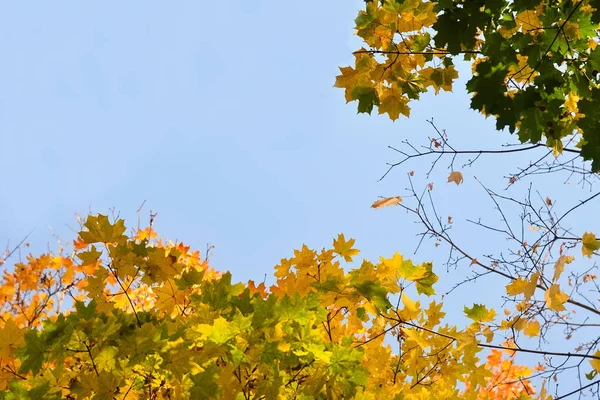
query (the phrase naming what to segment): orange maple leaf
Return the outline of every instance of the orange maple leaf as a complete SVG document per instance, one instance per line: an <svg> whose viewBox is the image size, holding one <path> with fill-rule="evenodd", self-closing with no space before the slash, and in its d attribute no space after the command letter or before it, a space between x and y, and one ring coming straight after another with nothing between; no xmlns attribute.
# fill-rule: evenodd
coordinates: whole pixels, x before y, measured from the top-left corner
<svg viewBox="0 0 600 400"><path fill-rule="evenodd" d="M453 182L457 184L455 185L458 185L463 182L463 177L462 173L457 171L452 171L454 172L451 172L448 178L448 183Z"/></svg>

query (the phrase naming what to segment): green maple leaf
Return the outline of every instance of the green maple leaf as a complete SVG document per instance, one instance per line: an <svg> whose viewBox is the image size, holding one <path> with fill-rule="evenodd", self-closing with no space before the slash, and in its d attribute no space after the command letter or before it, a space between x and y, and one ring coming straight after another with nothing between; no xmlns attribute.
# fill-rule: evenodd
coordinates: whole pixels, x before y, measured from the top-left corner
<svg viewBox="0 0 600 400"><path fill-rule="evenodd" d="M425 267L426 272L424 277L416 280L416 289L419 294L424 294L430 296L435 294L435 289L434 291L433 286L440 278L432 271L433 265L432 263L424 263L422 267Z"/></svg>
<svg viewBox="0 0 600 400"><path fill-rule="evenodd" d="M94 357L94 361L96 365L99 370L111 371L115 367L116 363L116 356L119 351L117 347L109 346L104 348Z"/></svg>
<svg viewBox="0 0 600 400"><path fill-rule="evenodd" d="M19 369L19 373L26 374L30 371L36 374L40 371L45 358L45 344L40 335L36 330L31 330L25 334L25 346L19 349L20 356L22 357L22 363Z"/></svg>
<svg viewBox="0 0 600 400"><path fill-rule="evenodd" d="M102 254L102 252L97 250L95 246L91 246L91 250L83 252L77 253L76 255L79 259L83 261L83 265L89 265L93 264L99 259Z"/></svg>
<svg viewBox="0 0 600 400"><path fill-rule="evenodd" d="M128 238L123 234L125 230L124 220L120 219L114 224L110 223L107 216L99 214L95 216L89 215L84 225L88 230L79 232L79 235L84 242L88 244L97 243L112 243L125 241Z"/></svg>
<svg viewBox="0 0 600 400"><path fill-rule="evenodd" d="M204 271L197 270L192 268L191 270L184 272L179 279L174 279L179 289L183 290L189 288L190 288L194 285L199 284L203 281L204 275Z"/></svg>
<svg viewBox="0 0 600 400"><path fill-rule="evenodd" d="M195 374L190 377L194 385L190 390L190 399L208 399L217 398L220 390L219 386L216 381L216 378L219 372L219 368L215 365L211 364L202 372Z"/></svg>
<svg viewBox="0 0 600 400"><path fill-rule="evenodd" d="M353 99L359 101L358 108L358 113L366 113L370 114L372 110L374 105L379 105L379 99L375 88L371 87L358 86L352 90L351 95Z"/></svg>
<svg viewBox="0 0 600 400"><path fill-rule="evenodd" d="M472 319L476 322L489 322L493 321L494 317L495 317L496 313L493 309L488 310L485 305L479 304L474 304L473 307L469 308L465 306L464 308L464 312L468 318Z"/></svg>
<svg viewBox="0 0 600 400"><path fill-rule="evenodd" d="M361 283L354 285L354 288L363 296L374 303L379 309L383 310L387 310L393 306L387 297L388 291L380 285L375 282L371 281L366 281Z"/></svg>
<svg viewBox="0 0 600 400"><path fill-rule="evenodd" d="M542 113L538 108L529 108L523 113L523 117L520 123L519 134L519 138L521 142L525 142L529 140L530 142L535 143L540 142L542 134L546 128L543 118Z"/></svg>

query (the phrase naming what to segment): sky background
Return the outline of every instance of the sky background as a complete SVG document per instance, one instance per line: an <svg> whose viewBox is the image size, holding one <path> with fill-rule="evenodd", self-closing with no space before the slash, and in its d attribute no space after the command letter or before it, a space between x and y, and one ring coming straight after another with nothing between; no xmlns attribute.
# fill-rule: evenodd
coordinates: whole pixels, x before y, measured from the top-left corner
<svg viewBox="0 0 600 400"><path fill-rule="evenodd" d="M233 271L234 279L262 281L282 257L288 257L304 243L318 249L329 245L338 232L355 238L364 258L390 257L397 251L420 262L433 260L441 277L438 292L442 293L468 271L445 272L443 265L448 252L426 241L415 256L420 228L398 208L374 210L369 207L380 196L406 195L407 171L414 170L418 191L431 181L441 214L454 216L456 233L475 253L490 253L504 243L464 223L464 218L484 216L496 223L492 208L473 175L500 191L506 186L505 176L530 158L484 159L464 171L464 185L447 184L447 164L440 164L429 179L424 176L430 164L420 160L397 169L379 183L387 162L399 161L396 153L386 148L407 139L416 145L427 144L427 137L436 135L425 120L432 117L446 131L457 148L491 148L511 140L508 134L494 131L494 122L469 109L469 97L464 89L467 73L460 78L453 93L423 96L422 102L413 103L411 118L392 122L385 116L356 115L356 103L345 104L343 91L332 87L339 67L349 65L360 42L353 34L353 21L364 1L330 0L315 6L305 2L229 1L128 2L118 3L47 3L6 2L0 15L0 170L0 246L13 246L29 233L32 253L57 248L57 237L69 243L75 236L76 214L120 212L129 227L137 226L137 207L145 201L141 224L147 223L150 210L158 213L154 226L162 237L180 240L201 250L213 243L211 263L216 269ZM447 299L446 311L458 317L464 304L493 301L505 288L492 279L483 279ZM549 186L540 179L543 196L560 196L560 182Z"/></svg>

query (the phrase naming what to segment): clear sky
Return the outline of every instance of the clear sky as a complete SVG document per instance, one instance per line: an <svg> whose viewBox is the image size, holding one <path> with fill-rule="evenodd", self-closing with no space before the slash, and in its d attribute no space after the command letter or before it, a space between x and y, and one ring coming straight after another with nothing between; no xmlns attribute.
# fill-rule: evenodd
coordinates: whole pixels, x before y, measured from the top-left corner
<svg viewBox="0 0 600 400"><path fill-rule="evenodd" d="M76 226L74 213L120 211L130 226L136 225L136 208L145 200L144 218L150 210L157 211L156 228L162 236L179 239L203 250L208 242L215 245L213 263L219 269L231 269L238 278L258 277L304 242L316 248L327 245L338 232L357 238L357 244L369 258L414 249L412 224L400 223L397 211L369 209L376 197L403 194L405 169L378 183L386 162L397 159L386 147L408 137L421 138L432 133L425 119L434 116L449 129L459 112L481 123L482 119L467 110L468 97L447 95L415 106L412 119L393 123L383 116L356 115L356 104L345 105L343 91L332 87L338 66L348 65L360 42L353 35L353 20L362 3L336 0L312 8L301 2L284 2L275 7L262 0L251 2L241 1L182 1L165 6L163 2L133 1L117 5L49 3L32 6L20 1L7 4L0 16L0 49L4 55L0 70L0 167L4 170L0 203L0 243L14 243L34 228L30 241L36 250L55 246L47 227L66 241L74 237L67 225Z"/></svg>
<svg viewBox="0 0 600 400"><path fill-rule="evenodd" d="M155 227L161 236L181 240L203 250L209 242L215 246L212 261L214 268L232 271L236 280L262 279L282 257L288 257L304 243L313 248L327 247L339 232L356 239L363 256L371 259L400 251L419 262L435 260L442 289L455 272L446 275L442 264L447 254L426 241L419 253L413 255L420 227L398 209L371 210L370 204L380 196L406 195L406 173L413 168L419 189L432 180L442 215L452 215L458 223L466 212L473 219L492 210L472 176L491 180L497 190L505 187L504 175L514 171L495 160L483 160L465 173L464 185L445 184L448 172L442 164L430 179L423 178L429 165L421 161L397 170L379 183L387 161L397 161L397 156L385 147L407 139L422 145L434 133L424 119L432 117L464 148L492 147L509 139L508 135L494 131L493 122L468 109L469 100L461 77L454 92L423 96L423 102L413 104L412 117L392 123L386 116L356 115L356 104L345 105L343 91L332 87L338 66L348 65L361 42L353 35L353 21L363 1L331 0L318 3L227 0L162 2L133 0L124 2L6 2L0 15L0 142L0 245L14 244L33 229L30 241L33 253L57 248L55 235L67 241L74 239L75 213L119 211L131 228L136 225L136 209L145 199L144 222L150 210L158 212ZM463 305L488 300L483 294L475 300L472 288L483 288L490 297L504 288L488 278L449 300L450 310L460 314ZM468 225L456 228L472 249L489 252L491 241Z"/></svg>

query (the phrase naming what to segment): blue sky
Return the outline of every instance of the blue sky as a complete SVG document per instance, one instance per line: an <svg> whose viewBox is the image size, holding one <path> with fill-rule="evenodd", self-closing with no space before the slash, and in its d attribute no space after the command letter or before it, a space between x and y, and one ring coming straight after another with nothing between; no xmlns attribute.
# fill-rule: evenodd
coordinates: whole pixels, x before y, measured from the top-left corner
<svg viewBox="0 0 600 400"><path fill-rule="evenodd" d="M215 245L211 262L216 269L231 270L236 280L272 281L272 267L304 243L313 248L327 247L339 232L356 239L362 256L371 259L400 252L418 262L434 261L434 270L439 274L438 293L443 293L471 271L445 271L447 251L426 240L415 256L420 226L399 209L372 210L369 205L380 196L406 195L407 171L415 170L414 183L419 190L431 181L440 216L454 216L454 234L476 256L506 248L504 240L465 223L467 217L496 223L498 218L473 176L500 191L506 186L505 176L530 156L481 160L464 171L464 185L446 184L447 164L440 164L429 179L424 176L430 164L420 160L396 170L379 183L387 163L399 160L387 147L407 139L416 145L425 144L434 133L425 119L433 117L448 133L456 148L493 148L512 139L507 134L494 131L494 123L469 109L469 97L463 87L468 74L462 73L453 93L429 94L413 106L411 118L392 122L385 116L356 115L356 104L345 104L342 90L332 87L339 67L352 63L351 52L362 45L353 34L353 20L364 1L331 0L314 5L305 2L183 1L170 3L134 0L120 3L6 3L0 16L0 170L0 246L13 245L31 231L29 250L37 254L58 247L57 238L69 242L75 237L75 214L119 212L131 228L137 224L136 208L145 201L142 219L147 222L149 210L159 212L154 226L162 237L181 240L203 251L208 243ZM464 286L444 299L450 323L465 324L462 307L477 302L500 306L505 283L489 277ZM536 178L536 189L555 200L581 199L585 191L568 194L556 180ZM565 349L560 331L548 347L561 350ZM522 196L528 185L523 183L515 196ZM576 229L594 229L584 224Z"/></svg>
<svg viewBox="0 0 600 400"><path fill-rule="evenodd" d="M372 259L399 251L419 262L433 260L440 275L439 293L452 286L466 271L445 273L446 252L427 240L418 254L413 255L421 228L398 209L371 210L370 204L380 196L405 195L408 170L415 170L415 184L420 188L433 181L441 215L452 215L457 222L483 215L497 221L473 174L500 190L506 183L503 176L514 170L494 159L482 160L466 171L464 185L445 184L448 171L442 164L429 179L423 176L429 165L420 161L399 169L378 183L388 161L397 161L396 155L386 147L407 139L422 145L434 133L424 119L434 117L460 148L490 148L510 140L507 134L495 132L493 122L468 109L469 98L464 89L465 78L460 79L454 92L423 96L423 101L413 104L412 117L392 123L386 116L356 115L356 104L345 105L343 91L332 87L338 66L348 65L360 43L353 35L353 20L363 1L332 0L313 5L304 2L184 1L175 2L137 1L117 3L6 3L0 16L0 169L4 172L0 181L0 246L13 245L32 230L30 250L35 253L57 248L57 238L67 241L74 239L75 213L119 211L131 228L136 225L138 205L146 201L142 217L146 222L149 210L158 212L155 227L161 236L183 241L202 250L211 242L215 247L211 261L214 268L232 271L236 280L262 280L275 264L304 243L313 248L327 247L339 232L356 239L364 257ZM466 303L495 301L504 289L497 280L486 278L447 298L446 311L457 317ZM498 250L498 240L468 225L456 225L456 232L476 254Z"/></svg>
<svg viewBox="0 0 600 400"><path fill-rule="evenodd" d="M136 223L136 208L146 199L145 218L150 209L158 212L156 228L161 235L182 240L202 249L209 242L215 245L213 262L216 268L230 269L241 279L260 276L302 243L317 247L326 246L339 231L357 238L358 244L369 257L401 251L414 232L393 222L394 211L373 212L368 206L380 195L401 195L406 170L378 184L386 162L396 160L386 146L430 131L423 119L434 116L449 126L456 111L474 117L467 109L468 98L447 95L415 107L413 119L393 123L386 118L357 115L355 104L345 105L342 91L332 87L338 66L348 65L359 42L353 35L353 20L362 2L327 1L316 8L293 2L274 7L263 1L182 2L164 7L164 3L132 1L118 6L62 3L33 6L11 2L0 17L1 50L5 57L0 69L0 166L6 173L1 184L5 194L0 201L0 243L15 242L33 229L32 249L54 248L53 238L47 228L64 240L74 237L67 225L76 226L74 213L119 211L131 227Z"/></svg>

